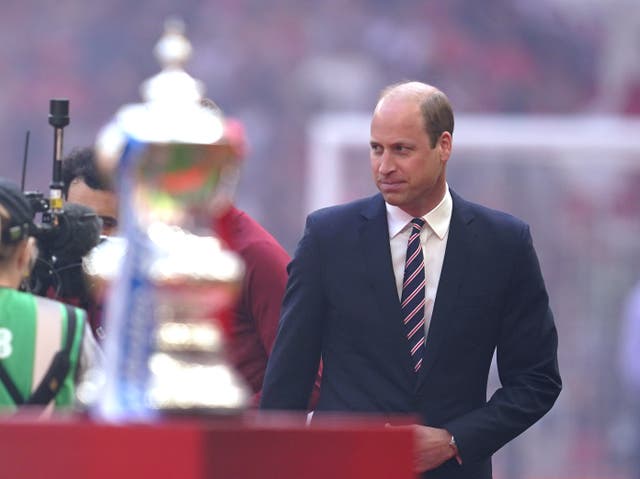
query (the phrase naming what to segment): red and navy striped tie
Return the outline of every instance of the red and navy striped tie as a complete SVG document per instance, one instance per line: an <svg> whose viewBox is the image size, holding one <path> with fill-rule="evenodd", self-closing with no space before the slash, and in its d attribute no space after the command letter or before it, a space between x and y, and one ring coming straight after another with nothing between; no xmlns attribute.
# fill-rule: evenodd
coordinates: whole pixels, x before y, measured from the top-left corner
<svg viewBox="0 0 640 479"><path fill-rule="evenodd" d="M411 222L413 226L408 243L406 257L401 303L402 316L413 366L417 374L422 364L423 353L425 346L425 269L420 237L420 233L425 221L421 218L413 218Z"/></svg>

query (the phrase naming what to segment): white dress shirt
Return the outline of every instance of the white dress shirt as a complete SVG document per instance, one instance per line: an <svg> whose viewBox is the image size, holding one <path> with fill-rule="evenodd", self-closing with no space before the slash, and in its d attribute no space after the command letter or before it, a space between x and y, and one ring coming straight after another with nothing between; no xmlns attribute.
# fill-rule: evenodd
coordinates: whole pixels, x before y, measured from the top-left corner
<svg viewBox="0 0 640 479"><path fill-rule="evenodd" d="M446 247L453 206L448 184L444 197L436 207L422 217L426 223L421 232L420 240L425 262L426 295L425 308L425 337L427 336L443 263ZM391 255L398 296L401 300L407 245L412 227L410 221L414 218L400 208L386 203Z"/></svg>

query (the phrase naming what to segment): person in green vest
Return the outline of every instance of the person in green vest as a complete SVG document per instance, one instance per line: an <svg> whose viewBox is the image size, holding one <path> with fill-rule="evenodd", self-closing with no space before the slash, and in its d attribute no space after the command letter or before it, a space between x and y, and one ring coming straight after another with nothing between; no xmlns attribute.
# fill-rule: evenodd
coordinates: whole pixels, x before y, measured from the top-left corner
<svg viewBox="0 0 640 479"><path fill-rule="evenodd" d="M29 202L13 182L0 178L0 412L15 412L21 405L40 406L47 415L55 409L68 409L76 405L76 389L88 371L93 371L99 365L101 354L88 326L85 312L81 309L19 290L22 281L27 278L37 257L36 228L33 222L34 213Z"/></svg>

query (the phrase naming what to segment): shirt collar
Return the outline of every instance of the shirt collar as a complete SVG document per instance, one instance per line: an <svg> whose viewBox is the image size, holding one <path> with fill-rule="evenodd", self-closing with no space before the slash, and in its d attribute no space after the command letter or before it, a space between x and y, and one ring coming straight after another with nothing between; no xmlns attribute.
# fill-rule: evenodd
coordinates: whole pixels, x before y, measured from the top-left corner
<svg viewBox="0 0 640 479"><path fill-rule="evenodd" d="M438 205L422 217L436 235L440 240L444 239L449 227L452 214L452 210L453 204L451 195L447 183L445 195ZM392 238L398 234L409 224L413 217L398 207L385 202L386 206L389 232L389 237Z"/></svg>

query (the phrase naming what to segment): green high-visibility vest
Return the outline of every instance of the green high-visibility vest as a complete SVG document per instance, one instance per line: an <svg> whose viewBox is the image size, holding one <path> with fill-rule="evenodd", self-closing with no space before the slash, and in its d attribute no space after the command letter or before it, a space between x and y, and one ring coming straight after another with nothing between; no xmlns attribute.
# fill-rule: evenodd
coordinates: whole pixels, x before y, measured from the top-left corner
<svg viewBox="0 0 640 479"><path fill-rule="evenodd" d="M0 361L25 401L37 387L55 354L64 348L68 329L67 307L60 302L7 288L0 288ZM58 391L54 399L56 408L64 408L73 405L75 394L75 382L77 373L78 361L86 318L83 310L75 308L77 320L75 330L71 331L72 341L69 353L70 367L61 384L57 385ZM17 407L5 384L0 381L0 408L14 411Z"/></svg>

